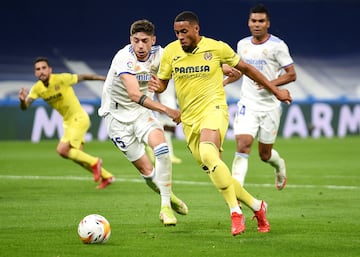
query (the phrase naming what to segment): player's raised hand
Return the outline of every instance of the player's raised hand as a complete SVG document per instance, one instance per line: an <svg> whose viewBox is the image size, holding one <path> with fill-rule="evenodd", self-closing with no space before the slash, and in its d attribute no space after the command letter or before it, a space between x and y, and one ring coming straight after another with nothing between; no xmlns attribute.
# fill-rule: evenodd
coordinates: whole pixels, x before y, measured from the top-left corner
<svg viewBox="0 0 360 257"><path fill-rule="evenodd" d="M25 101L26 98L28 94L27 90L25 88L21 88L19 91L18 97L20 101Z"/></svg>

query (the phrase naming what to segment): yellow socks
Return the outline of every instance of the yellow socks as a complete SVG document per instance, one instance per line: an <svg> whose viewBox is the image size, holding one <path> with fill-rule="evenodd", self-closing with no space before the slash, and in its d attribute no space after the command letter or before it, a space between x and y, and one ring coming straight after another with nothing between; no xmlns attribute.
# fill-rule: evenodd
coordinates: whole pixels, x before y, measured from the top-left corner
<svg viewBox="0 0 360 257"><path fill-rule="evenodd" d="M235 178L232 178L234 187L235 189L237 199L242 202L253 210L257 211L258 210L260 209L261 205L261 201L255 198L244 188L243 187Z"/></svg>
<svg viewBox="0 0 360 257"><path fill-rule="evenodd" d="M228 205L230 209L238 208L238 200L242 202L253 210L259 210L261 205L261 201L255 198L242 187L240 183L236 179L232 177L230 172L228 168L224 162L220 159L218 149L213 143L209 142L201 142L199 148L201 158L202 162L208 169L209 176L213 183L217 188L224 198Z"/></svg>
<svg viewBox="0 0 360 257"><path fill-rule="evenodd" d="M74 161L82 166L88 170L92 172L91 167L92 166L97 163L98 159L98 158L92 156L86 153L81 150L73 148L71 148L68 155L68 158ZM112 174L102 167L101 172L101 177L105 179L113 176Z"/></svg>
<svg viewBox="0 0 360 257"><path fill-rule="evenodd" d="M202 163L208 168L208 173L212 182L216 187L222 195L230 208L236 208L238 204L232 180L233 179L228 168L223 161L219 158L219 152L217 148L213 143L209 142L201 142L199 146L199 150L201 158Z"/></svg>

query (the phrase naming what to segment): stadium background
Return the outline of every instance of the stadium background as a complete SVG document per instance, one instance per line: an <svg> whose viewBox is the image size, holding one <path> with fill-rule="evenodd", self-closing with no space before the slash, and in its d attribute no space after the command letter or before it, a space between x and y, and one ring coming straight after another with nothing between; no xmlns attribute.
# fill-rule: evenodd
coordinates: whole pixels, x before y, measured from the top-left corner
<svg viewBox="0 0 360 257"><path fill-rule="evenodd" d="M35 80L33 73L32 62L35 57L41 55L50 57L54 72L73 72L90 71L105 74L115 52L129 42L129 26L136 19L147 18L155 23L157 30L157 43L164 46L175 38L172 26L174 17L182 10L193 10L200 16L201 34L228 42L235 50L237 40L249 34L247 25L248 9L258 1L225 0L219 1L148 1L140 0L135 2L106 0L102 1L28 1L6 1L1 4L0 77L0 123L7 125L0 128L0 140L18 139L38 141L43 138L58 137L61 133L61 123L57 115L40 101L29 111L25 113L18 110L17 92L20 86L30 87ZM309 0L305 1L285 0L261 1L267 5L271 13L271 25L270 32L286 41L294 58L299 79L288 87L295 100L291 106L284 108L283 122L279 135L285 137L322 137L346 136L360 133L360 57L358 19L360 8L360 2L353 0ZM87 138L92 139L106 140L101 122L96 113L101 85L83 83L75 87L80 98L91 116L93 124ZM231 110L235 110L234 104L237 99L238 83L227 88ZM230 123L229 137L232 136Z"/></svg>

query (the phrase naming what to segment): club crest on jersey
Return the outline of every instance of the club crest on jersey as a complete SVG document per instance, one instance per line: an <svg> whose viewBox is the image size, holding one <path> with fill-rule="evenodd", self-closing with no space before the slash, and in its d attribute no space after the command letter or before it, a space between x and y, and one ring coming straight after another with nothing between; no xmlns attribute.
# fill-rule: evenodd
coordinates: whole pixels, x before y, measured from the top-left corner
<svg viewBox="0 0 360 257"><path fill-rule="evenodd" d="M152 74L156 74L158 69L157 68L155 65L151 65L150 69L150 73Z"/></svg>
<svg viewBox="0 0 360 257"><path fill-rule="evenodd" d="M210 52L205 52L204 55L204 60L207 60L208 61L212 59L213 57L212 53Z"/></svg>
<svg viewBox="0 0 360 257"><path fill-rule="evenodd" d="M60 90L60 85L58 83L56 86L55 84L55 89L56 91Z"/></svg>

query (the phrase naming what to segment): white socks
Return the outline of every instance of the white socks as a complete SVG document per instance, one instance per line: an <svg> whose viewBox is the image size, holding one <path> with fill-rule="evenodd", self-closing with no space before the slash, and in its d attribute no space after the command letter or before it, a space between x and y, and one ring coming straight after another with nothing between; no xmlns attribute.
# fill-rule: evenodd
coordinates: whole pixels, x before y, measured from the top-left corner
<svg viewBox="0 0 360 257"><path fill-rule="evenodd" d="M158 145L154 150L155 160L155 167L150 175L146 176L142 175L146 183L151 189L157 193L160 193L161 197L161 206L170 206L170 197L172 189L172 166L168 147L166 143Z"/></svg>
<svg viewBox="0 0 360 257"><path fill-rule="evenodd" d="M232 175L243 187L245 179L245 178L248 168L248 154L235 152L235 155L232 166Z"/></svg>
<svg viewBox="0 0 360 257"><path fill-rule="evenodd" d="M164 131L164 134L166 142L168 146L170 156L174 156L174 152L172 142L172 137L173 133L169 131Z"/></svg>
<svg viewBox="0 0 360 257"><path fill-rule="evenodd" d="M232 175L235 179L239 181L239 182L243 187L245 179L245 178L248 168L248 154L235 152L235 155L232 166ZM281 158L277 151L274 149L272 149L270 159L266 162L268 163L277 170L281 169L280 168L281 162Z"/></svg>
<svg viewBox="0 0 360 257"><path fill-rule="evenodd" d="M271 152L271 156L270 159L266 162L268 163L277 170L281 169L280 168L281 162L280 163L281 159L281 158L277 151L274 149L273 148Z"/></svg>
<svg viewBox="0 0 360 257"><path fill-rule="evenodd" d="M172 184L172 167L170 155L168 146L166 143L162 143L154 148L155 162L155 175L153 181L158 187L160 191L161 199L161 206L170 206L170 199Z"/></svg>

